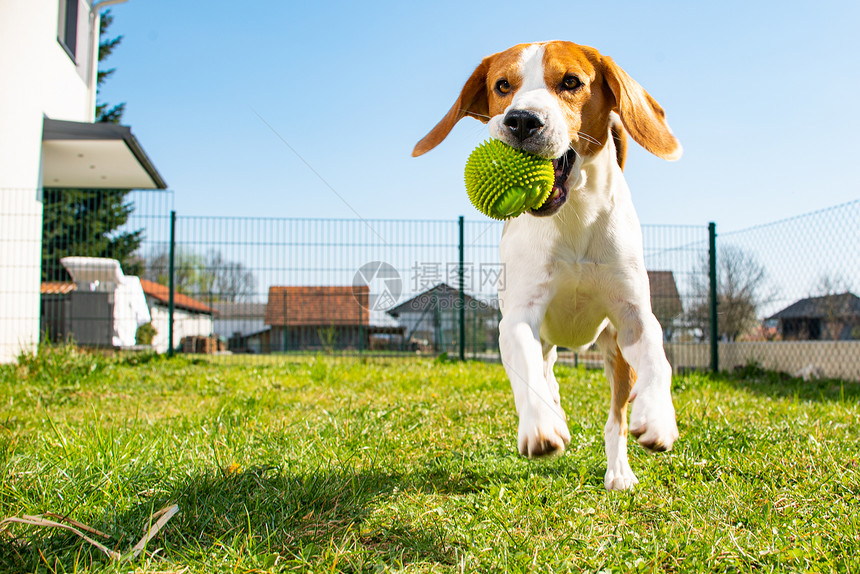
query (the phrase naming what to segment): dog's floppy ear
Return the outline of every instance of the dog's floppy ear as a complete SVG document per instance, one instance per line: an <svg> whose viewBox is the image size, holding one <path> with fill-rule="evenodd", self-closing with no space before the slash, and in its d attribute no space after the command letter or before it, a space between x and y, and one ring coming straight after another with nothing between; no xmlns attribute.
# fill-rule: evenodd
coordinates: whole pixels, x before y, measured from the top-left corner
<svg viewBox="0 0 860 574"><path fill-rule="evenodd" d="M604 78L615 99L614 110L619 114L624 126L634 140L654 155L670 161L679 159L683 151L681 145L674 136L665 119L665 113L661 106L634 80L610 58L602 57Z"/></svg>
<svg viewBox="0 0 860 574"><path fill-rule="evenodd" d="M489 56L482 61L474 71L463 87L457 100L443 119L420 141L416 145L412 153L412 157L417 157L436 147L446 137L457 122L467 115L474 117L485 123L489 120L489 107L486 83L490 62L493 56Z"/></svg>

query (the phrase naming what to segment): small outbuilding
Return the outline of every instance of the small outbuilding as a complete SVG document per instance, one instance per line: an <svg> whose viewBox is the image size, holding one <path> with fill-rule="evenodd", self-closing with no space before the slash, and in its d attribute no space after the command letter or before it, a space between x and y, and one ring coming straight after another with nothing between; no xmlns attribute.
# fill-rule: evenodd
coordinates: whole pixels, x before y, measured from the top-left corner
<svg viewBox="0 0 860 574"><path fill-rule="evenodd" d="M777 323L777 329L783 340L829 340L833 341L860 340L860 298L850 292L846 293L805 298L794 303L771 316L765 321Z"/></svg>
<svg viewBox="0 0 860 574"><path fill-rule="evenodd" d="M227 341L228 349L233 352L245 352L258 353L262 352L263 334L270 329L265 324L267 303L241 302L215 302L211 305L217 313L214 323L215 334Z"/></svg>
<svg viewBox="0 0 860 574"><path fill-rule="evenodd" d="M71 257L60 260L76 282L41 282L41 331L43 340L58 341L71 340L82 346L105 348L131 348L139 345L140 341L136 341L138 328L148 323L155 329L149 345L160 354L168 350L169 328L169 290L166 286L144 279L123 275L119 262L110 258ZM174 348L178 348L185 337L210 337L213 333L213 320L215 312L212 308L184 294L174 293Z"/></svg>
<svg viewBox="0 0 860 574"><path fill-rule="evenodd" d="M268 334L269 347L261 352L285 352L299 350L344 350L348 349L361 350L368 348L369 310L369 288L365 286L272 286L269 290L264 323L271 328Z"/></svg>
<svg viewBox="0 0 860 574"><path fill-rule="evenodd" d="M406 341L417 345L420 350L439 352L454 352L459 346L460 327L459 322L460 294L458 290L443 282L388 310L387 313L397 320L399 325L403 328ZM498 309L494 302L484 302L464 293L463 300L466 321L465 330L466 345L474 354L498 347Z"/></svg>
<svg viewBox="0 0 860 574"><path fill-rule="evenodd" d="M115 348L129 348L135 346L137 328L152 321L139 277L124 275L118 261L110 258L80 257L65 257L60 261L74 282L42 282L41 287L41 300L40 321L42 338L54 341L74 340L78 344L92 347Z"/></svg>
<svg viewBox="0 0 860 574"><path fill-rule="evenodd" d="M683 307L673 271L649 270L647 273L649 281L651 306L654 314L658 320L663 330L664 340L671 341L675 333L677 321L683 316Z"/></svg>
<svg viewBox="0 0 860 574"><path fill-rule="evenodd" d="M214 333L214 318L216 313L213 308L187 295L180 293L174 293L174 323L173 346L177 350L185 337L191 337L208 338ZM157 352L162 353L168 351L169 333L169 309L170 291L168 287L142 278L140 282L144 291L155 331L151 344Z"/></svg>

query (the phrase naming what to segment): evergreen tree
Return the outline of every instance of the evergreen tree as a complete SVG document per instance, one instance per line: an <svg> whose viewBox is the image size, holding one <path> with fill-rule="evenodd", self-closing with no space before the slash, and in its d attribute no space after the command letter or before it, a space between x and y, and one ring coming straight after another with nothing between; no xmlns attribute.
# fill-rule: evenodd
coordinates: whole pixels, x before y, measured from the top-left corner
<svg viewBox="0 0 860 574"><path fill-rule="evenodd" d="M126 274L133 274L137 271L132 256L143 240L143 230L117 232L118 228L126 224L134 206L125 200L126 190L82 190L45 188L43 198L44 205L42 251L42 281L68 281L70 278L59 260L67 256L107 257L119 260Z"/></svg>
<svg viewBox="0 0 860 574"><path fill-rule="evenodd" d="M101 62L110 56L115 48L121 43L123 36L121 35L109 39L105 38L107 31L114 19L109 9L101 16L99 35L100 39L98 55L99 69L97 73L97 91L107 79L115 73L115 68L101 70ZM123 114L125 109L125 103L123 102L111 107L105 102L99 102L96 107L96 122L120 123Z"/></svg>

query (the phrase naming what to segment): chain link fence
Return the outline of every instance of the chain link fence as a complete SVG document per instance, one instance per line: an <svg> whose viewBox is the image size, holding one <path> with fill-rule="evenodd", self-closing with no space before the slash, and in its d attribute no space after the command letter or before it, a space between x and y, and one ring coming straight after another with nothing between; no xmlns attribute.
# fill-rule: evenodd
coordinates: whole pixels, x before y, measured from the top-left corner
<svg viewBox="0 0 860 574"><path fill-rule="evenodd" d="M726 369L753 363L765 368L807 378L829 377L860 381L860 240L860 200L800 216L719 235L717 244L718 264L718 327L720 338L720 367Z"/></svg>
<svg viewBox="0 0 860 574"><path fill-rule="evenodd" d="M505 272L497 251L504 223L487 221L252 218L177 216L172 210L173 196L170 192L87 192L45 189L42 215L41 305L38 320L42 341L74 341L80 345L114 350L201 353L223 356L228 361L258 361L293 353L408 356L424 354L498 361L498 285L504 286ZM854 202L793 219L720 235L705 226L644 225L642 229L653 311L663 327L666 353L675 370L731 369L749 364L808 377L824 376L860 380L860 318L858 262L860 202ZM560 349L560 360L594 367L603 366L598 351Z"/></svg>

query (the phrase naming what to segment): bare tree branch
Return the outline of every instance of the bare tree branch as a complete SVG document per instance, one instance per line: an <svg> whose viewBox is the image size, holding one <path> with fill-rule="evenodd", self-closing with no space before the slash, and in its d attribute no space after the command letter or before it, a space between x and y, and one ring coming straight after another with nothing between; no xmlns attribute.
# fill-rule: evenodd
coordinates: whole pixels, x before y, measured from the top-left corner
<svg viewBox="0 0 860 574"><path fill-rule="evenodd" d="M725 245L718 252L717 312L719 337L733 342L741 335L754 329L759 325L758 310L774 298L776 293L767 289L767 275L765 269L754 256L733 245ZM688 320L690 324L701 329L706 336L710 319L709 304L709 279L707 258L703 258L700 268L703 270L693 278L692 285L695 300L700 302L690 307L688 314Z"/></svg>

